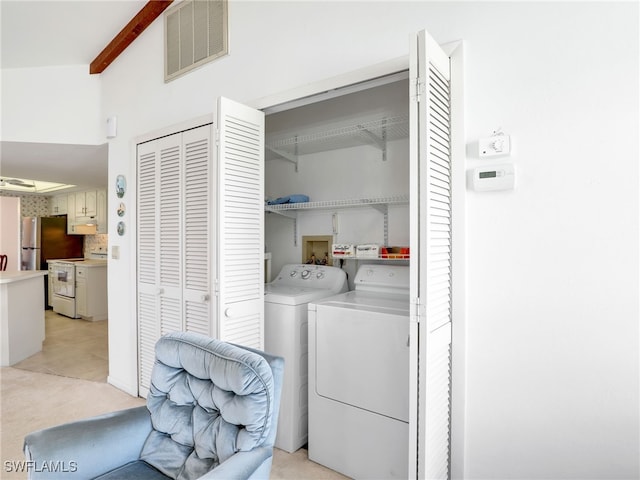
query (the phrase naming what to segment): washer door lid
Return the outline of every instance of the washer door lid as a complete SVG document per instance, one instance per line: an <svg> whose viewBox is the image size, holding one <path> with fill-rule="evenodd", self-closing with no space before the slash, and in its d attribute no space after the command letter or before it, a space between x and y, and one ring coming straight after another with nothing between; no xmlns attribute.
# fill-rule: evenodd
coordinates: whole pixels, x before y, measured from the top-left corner
<svg viewBox="0 0 640 480"><path fill-rule="evenodd" d="M265 287L265 302L294 306L303 304L326 297L331 294L331 291L324 289L319 289L303 287L296 287L290 286L266 284Z"/></svg>

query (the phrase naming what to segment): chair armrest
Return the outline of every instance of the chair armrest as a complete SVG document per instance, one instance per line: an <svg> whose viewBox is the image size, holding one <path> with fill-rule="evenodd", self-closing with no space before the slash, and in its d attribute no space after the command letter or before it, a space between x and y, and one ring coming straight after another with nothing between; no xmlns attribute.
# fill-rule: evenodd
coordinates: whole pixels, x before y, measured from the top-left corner
<svg viewBox="0 0 640 480"><path fill-rule="evenodd" d="M232 480L237 479L260 478L268 479L273 451L271 447L257 447L250 451L236 453L212 470L198 480ZM269 460L269 464L267 469L259 468ZM252 476L259 470L265 474L260 476Z"/></svg>
<svg viewBox="0 0 640 480"><path fill-rule="evenodd" d="M27 461L33 462L29 472L29 479L52 478L68 478L71 472L75 480L90 479L109 471L121 465L139 458L144 443L152 427L149 413L145 405L77 421L30 433L25 437L24 450ZM51 465L57 466L56 471L52 472Z"/></svg>

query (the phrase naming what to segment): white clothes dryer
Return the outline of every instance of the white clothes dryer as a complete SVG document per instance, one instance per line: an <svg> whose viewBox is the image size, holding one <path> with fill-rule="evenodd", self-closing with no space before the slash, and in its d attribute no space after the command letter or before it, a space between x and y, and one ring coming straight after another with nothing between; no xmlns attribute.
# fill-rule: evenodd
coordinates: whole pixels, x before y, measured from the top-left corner
<svg viewBox="0 0 640 480"><path fill-rule="evenodd" d="M338 267L300 264L284 265L277 278L265 285L265 351L285 358L281 402L275 446L290 453L295 451L307 443L308 431L308 303L349 290L345 272Z"/></svg>
<svg viewBox="0 0 640 480"><path fill-rule="evenodd" d="M381 265L362 265L355 276L355 290L309 303L309 432L308 447L309 459L355 479L406 479L408 474L409 410L409 325L410 318L409 266Z"/></svg>

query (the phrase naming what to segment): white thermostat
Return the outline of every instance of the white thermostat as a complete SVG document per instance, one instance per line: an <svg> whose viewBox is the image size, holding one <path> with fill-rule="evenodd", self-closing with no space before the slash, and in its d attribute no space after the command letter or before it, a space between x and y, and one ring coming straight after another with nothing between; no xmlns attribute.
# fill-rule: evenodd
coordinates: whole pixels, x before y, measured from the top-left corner
<svg viewBox="0 0 640 480"><path fill-rule="evenodd" d="M478 191L487 191L510 190L514 189L515 181L515 171L513 165L508 164L474 168L472 172L471 184L473 190Z"/></svg>

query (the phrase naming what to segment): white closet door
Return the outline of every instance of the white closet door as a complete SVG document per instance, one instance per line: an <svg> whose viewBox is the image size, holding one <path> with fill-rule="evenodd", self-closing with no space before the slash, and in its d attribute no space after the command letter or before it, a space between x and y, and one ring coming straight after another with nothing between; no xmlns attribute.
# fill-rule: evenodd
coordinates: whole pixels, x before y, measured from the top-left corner
<svg viewBox="0 0 640 480"><path fill-rule="evenodd" d="M155 343L165 333L181 329L179 238L175 234L181 230L175 226L180 219L178 190L180 185L180 156L181 134L175 134L170 136L138 145L138 209L137 216L138 230L138 356L139 388L141 394L145 395L149 388L151 371L155 360Z"/></svg>
<svg viewBox="0 0 640 480"><path fill-rule="evenodd" d="M410 425L410 467L415 469L416 478L449 479L450 463L451 309L451 220L450 91L449 87L450 73L449 58L428 34L423 31L417 34L411 53L410 80L412 85L411 120L411 226L412 276L411 369L413 385ZM417 259L413 252L419 252Z"/></svg>
<svg viewBox="0 0 640 480"><path fill-rule="evenodd" d="M138 205L137 220L137 233L138 253L137 270L138 282L137 287L138 355L139 389L145 396L150 386L150 375L155 359L155 344L160 335L158 291L158 265L157 260L158 246L157 225L158 221L157 206L158 199L156 186L157 180L157 171L156 166L158 162L157 142L153 141L138 145L137 158Z"/></svg>
<svg viewBox="0 0 640 480"><path fill-rule="evenodd" d="M228 341L260 349L264 349L264 185L264 113L224 98L219 98L217 108L218 146L217 150L218 192L218 219L217 226L218 252L217 279L218 293L218 338Z"/></svg>
<svg viewBox="0 0 640 480"><path fill-rule="evenodd" d="M211 336L211 264L211 236L212 211L210 199L213 195L211 189L211 125L206 125L182 133L183 148L184 182L184 225L183 229L184 239L183 265L184 269L183 307L184 329Z"/></svg>
<svg viewBox="0 0 640 480"><path fill-rule="evenodd" d="M164 335L169 332L182 330L182 221L181 156L182 134L178 133L158 140L159 158L159 168L158 177L159 201L157 206L159 213L158 226L159 248L156 260L159 265L160 325L160 334Z"/></svg>
<svg viewBox="0 0 640 480"><path fill-rule="evenodd" d="M212 196L211 123L138 145L138 309L139 391L144 397L148 391L151 371L155 360L154 346L160 336L172 331L194 331L212 336L212 279L211 269L212 235L211 228L213 223L211 202Z"/></svg>

